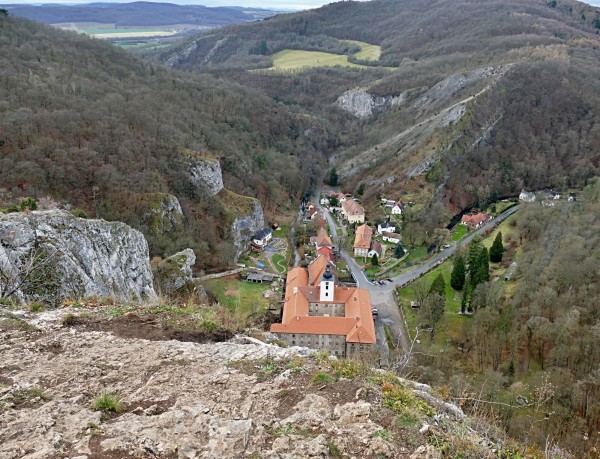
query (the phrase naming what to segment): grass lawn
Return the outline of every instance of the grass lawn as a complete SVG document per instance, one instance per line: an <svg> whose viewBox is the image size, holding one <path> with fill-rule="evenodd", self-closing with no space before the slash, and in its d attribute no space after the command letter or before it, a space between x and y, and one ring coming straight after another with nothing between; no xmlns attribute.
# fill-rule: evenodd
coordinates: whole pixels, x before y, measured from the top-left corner
<svg viewBox="0 0 600 459"><path fill-rule="evenodd" d="M273 55L273 68L280 70L290 70L314 67L324 67L341 66L357 68L368 68L367 66L356 64L349 62L347 56L329 53L313 51L295 50L283 50Z"/></svg>
<svg viewBox="0 0 600 459"><path fill-rule="evenodd" d="M372 45L364 42L353 40L345 40L346 42L354 44L361 47L361 51L353 55L358 59L365 60L372 60L374 61L379 60L381 53L381 47L378 45Z"/></svg>
<svg viewBox="0 0 600 459"><path fill-rule="evenodd" d="M450 276L452 269L452 262L448 260L437 268L424 275L418 282L423 282L428 289L435 278L441 273L444 278L446 289L445 288L446 303L445 312L443 317L438 325L438 330L434 342L443 345L449 339L460 338L464 321L470 319L470 316L459 315L461 299L460 294L454 291L450 285ZM399 296L401 303L404 316L407 321L411 335L414 334L415 328L419 325L418 310L413 310L410 306L410 302L415 300L414 292L410 285L400 291Z"/></svg>
<svg viewBox="0 0 600 459"><path fill-rule="evenodd" d="M457 224L454 229L452 235L452 240L454 241L458 241L464 238L468 233L468 229L466 225L458 224Z"/></svg>
<svg viewBox="0 0 600 459"><path fill-rule="evenodd" d="M371 279L374 279L376 273L380 271L381 270L381 266L373 266L369 261L366 266L365 270L365 274Z"/></svg>
<svg viewBox="0 0 600 459"><path fill-rule="evenodd" d="M272 260L274 265L276 269L280 274L285 274L287 271L288 267L289 255L288 257L289 248L286 252L286 256L285 257L278 253L277 253L272 256Z"/></svg>
<svg viewBox="0 0 600 459"><path fill-rule="evenodd" d="M205 287L211 294L215 296L220 304L226 307L234 314L239 314L243 317L247 317L256 313L264 313L268 308L269 303L267 299L263 297L263 293L270 288L269 284L255 284L242 281L238 279L212 279L205 282Z"/></svg>
<svg viewBox="0 0 600 459"><path fill-rule="evenodd" d="M84 28L77 31L98 38L124 38L149 37L170 36L178 33L174 30L167 30L160 28Z"/></svg>
<svg viewBox="0 0 600 459"><path fill-rule="evenodd" d="M277 229L278 230L273 231L272 237L275 238L285 238L285 233L286 225L282 225L282 226Z"/></svg>
<svg viewBox="0 0 600 459"><path fill-rule="evenodd" d="M502 231L503 239L504 241L509 234L514 235L517 233L515 227L511 226L511 222L517 218L517 215L513 214L505 220L497 227L492 231L488 237L482 241L482 244L489 249L491 246L498 232Z"/></svg>
<svg viewBox="0 0 600 459"><path fill-rule="evenodd" d="M409 253L406 257L403 262L405 264L413 264L417 261L421 260L423 258L427 255L427 247L423 246L418 246L408 251L410 252Z"/></svg>

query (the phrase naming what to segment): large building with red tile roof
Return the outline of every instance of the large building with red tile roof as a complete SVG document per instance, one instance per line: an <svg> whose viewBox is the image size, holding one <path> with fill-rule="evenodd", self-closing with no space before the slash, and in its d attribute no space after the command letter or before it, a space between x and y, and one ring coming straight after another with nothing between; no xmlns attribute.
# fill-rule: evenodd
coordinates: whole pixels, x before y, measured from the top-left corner
<svg viewBox="0 0 600 459"><path fill-rule="evenodd" d="M326 247L320 247L317 251L317 255L322 255L327 258L327 260L331 262L335 262L336 259L332 248L328 247L324 246Z"/></svg>
<svg viewBox="0 0 600 459"><path fill-rule="evenodd" d="M347 200L341 204L341 212L345 219L350 223L364 223L365 219L365 209L356 202L352 200Z"/></svg>
<svg viewBox="0 0 600 459"><path fill-rule="evenodd" d="M366 223L356 228L354 245L353 246L354 252L354 256L359 257L366 257L371 247L371 243L372 239L373 231Z"/></svg>
<svg viewBox="0 0 600 459"><path fill-rule="evenodd" d="M363 289L338 285L333 267L324 256L320 256L307 269L296 267L288 271L282 322L271 326L271 332L277 334L290 345L304 346L315 349L327 349L334 355L341 357L348 357L371 350L376 342L375 328L371 310L369 291Z"/></svg>

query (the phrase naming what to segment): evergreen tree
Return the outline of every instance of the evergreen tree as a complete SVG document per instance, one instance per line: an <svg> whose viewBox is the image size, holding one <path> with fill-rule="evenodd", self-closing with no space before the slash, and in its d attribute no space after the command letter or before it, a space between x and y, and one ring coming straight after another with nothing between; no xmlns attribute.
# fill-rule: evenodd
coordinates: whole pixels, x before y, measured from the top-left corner
<svg viewBox="0 0 600 459"><path fill-rule="evenodd" d="M455 261L451 275L450 284L453 289L459 291L463 289L465 284L466 274L466 269L463 257L460 254Z"/></svg>
<svg viewBox="0 0 600 459"><path fill-rule="evenodd" d="M474 273L474 280L473 287L481 283L489 281L489 257L488 250L483 246L480 252L476 270Z"/></svg>
<svg viewBox="0 0 600 459"><path fill-rule="evenodd" d="M395 253L396 258L400 258L404 256L405 252L405 251L402 245L401 244L397 244L394 250L394 255Z"/></svg>
<svg viewBox="0 0 600 459"><path fill-rule="evenodd" d="M371 264L374 266L378 266L379 264L378 257L376 253L372 256L371 260Z"/></svg>
<svg viewBox="0 0 600 459"><path fill-rule="evenodd" d="M365 190L365 186L364 183L362 183L358 186L357 193L358 196L362 196L363 195Z"/></svg>
<svg viewBox="0 0 600 459"><path fill-rule="evenodd" d="M329 185L333 186L337 186L338 184L338 175L336 170L335 167L333 167L330 172L328 182Z"/></svg>
<svg viewBox="0 0 600 459"><path fill-rule="evenodd" d="M482 245L479 239L475 238L469 245L467 257L467 265L468 271L472 274L477 271L481 249L482 249Z"/></svg>
<svg viewBox="0 0 600 459"><path fill-rule="evenodd" d="M466 312L468 304L469 293L470 291L469 284L466 284L465 288L464 288L461 300L461 313L463 314Z"/></svg>
<svg viewBox="0 0 600 459"><path fill-rule="evenodd" d="M430 288L429 292L430 294L434 293L440 295L445 298L445 282L442 274L440 273L434 280L431 285Z"/></svg>
<svg viewBox="0 0 600 459"><path fill-rule="evenodd" d="M502 261L504 251L504 247L502 243L502 234L503 233L499 232L496 237L490 249L489 253L489 257L490 261L497 263Z"/></svg>

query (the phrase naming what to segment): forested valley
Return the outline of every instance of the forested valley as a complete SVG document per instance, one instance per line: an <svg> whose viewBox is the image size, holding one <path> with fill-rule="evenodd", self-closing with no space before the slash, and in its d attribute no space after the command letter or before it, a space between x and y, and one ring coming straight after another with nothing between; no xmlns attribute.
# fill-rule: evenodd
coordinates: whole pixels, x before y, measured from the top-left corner
<svg viewBox="0 0 600 459"><path fill-rule="evenodd" d="M326 153L338 145L338 137L327 121L306 114L300 107L281 104L232 82L206 75L186 74L142 61L107 43L13 17L2 17L0 23L0 179L2 191L0 207L8 208L29 196L39 199L47 197L93 217L124 221L144 231L149 238L152 255L164 256L186 247L194 247L198 256L197 267L224 266L232 262L232 245L227 239L227 227L236 211L236 195L252 196L260 200L268 217L276 219L295 208L300 198L318 175ZM147 210L148 194L158 192L174 194L180 201L186 219L183 233L155 236L145 227L141 217ZM191 186L185 162L186 152L206 152L221 161L225 186L231 193L213 198Z"/></svg>
<svg viewBox="0 0 600 459"><path fill-rule="evenodd" d="M290 107L298 106L329 120L339 131L342 142L335 158L342 164L341 181L346 192L354 192L363 184L365 205L375 219L384 218L377 206L380 194L403 196L417 204L417 227L431 234L436 225L463 210L488 203L500 197L517 195L521 189L581 187L598 172L600 136L597 120L599 103L600 13L597 8L576 1L476 2L393 1L379 0L373 2L337 2L315 10L278 16L253 24L229 26L218 31L201 35L173 49L158 50L154 58L191 73L211 74L249 86ZM381 57L376 61L360 61L367 68L305 68L298 72L272 69L275 54L282 50L305 50L347 55L350 62L358 62L352 43L344 40L356 40L381 46ZM363 88L371 97L398 98L403 101L359 120L338 106L337 98L356 87ZM450 123L443 118L458 106L462 110ZM410 136L395 140L401 132L411 132Z"/></svg>
<svg viewBox="0 0 600 459"><path fill-rule="evenodd" d="M455 279L445 279L462 297L461 307L468 315L457 322L445 321L430 332L438 334L435 340L423 331L419 336L422 345L418 346L418 364L412 375L436 386L444 396L457 401L467 410L504 427L510 436L541 445L559 444L579 458L597 458L598 432L600 425L600 308L600 181L594 180L580 195L577 202L565 202L554 208L526 204L507 226L503 239L505 268L517 259L518 266L511 281L490 277L488 264L484 269L484 277L477 279L477 255L482 243L473 241L453 262L467 268L466 282L456 284ZM421 313L423 327L428 327L435 322ZM424 293L428 295L435 291L435 282ZM452 316L452 312L441 310L441 314Z"/></svg>

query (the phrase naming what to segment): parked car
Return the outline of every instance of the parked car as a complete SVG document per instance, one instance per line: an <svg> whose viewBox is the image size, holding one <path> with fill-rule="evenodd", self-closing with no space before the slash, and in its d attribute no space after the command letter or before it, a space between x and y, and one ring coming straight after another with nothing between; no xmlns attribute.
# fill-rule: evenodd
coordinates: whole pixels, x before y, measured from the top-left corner
<svg viewBox="0 0 600 459"><path fill-rule="evenodd" d="M390 283L394 282L393 281L391 278L387 278L386 281Z"/></svg>
<svg viewBox="0 0 600 459"><path fill-rule="evenodd" d="M377 316L378 314L378 309L376 308L372 308L372 314L373 316Z"/></svg>

